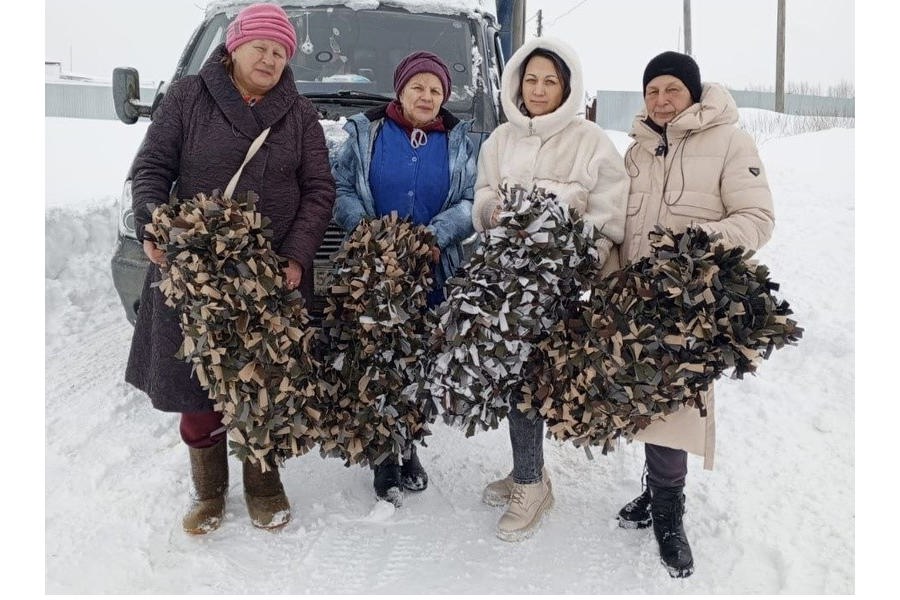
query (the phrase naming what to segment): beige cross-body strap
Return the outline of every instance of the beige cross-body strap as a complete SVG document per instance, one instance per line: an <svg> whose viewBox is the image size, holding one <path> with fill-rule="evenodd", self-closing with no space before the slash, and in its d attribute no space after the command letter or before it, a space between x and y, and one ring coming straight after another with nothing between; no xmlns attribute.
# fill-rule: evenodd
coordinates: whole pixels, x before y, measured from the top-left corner
<svg viewBox="0 0 900 600"><path fill-rule="evenodd" d="M222 197L229 200L237 184L243 169L252 158L261 146L266 138L271 128L266 128L252 143L243 162L228 184Z"/></svg>

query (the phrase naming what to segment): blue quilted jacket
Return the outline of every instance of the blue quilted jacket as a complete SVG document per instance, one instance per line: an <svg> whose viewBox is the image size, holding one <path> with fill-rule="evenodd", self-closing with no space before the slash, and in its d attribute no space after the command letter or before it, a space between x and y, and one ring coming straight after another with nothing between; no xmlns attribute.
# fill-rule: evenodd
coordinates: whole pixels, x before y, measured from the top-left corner
<svg viewBox="0 0 900 600"><path fill-rule="evenodd" d="M441 251L440 264L436 270L436 286L442 286L464 259L462 242L474 233L471 215L475 181L477 156L473 144L467 135L470 123L459 120L442 108L440 113L448 133L450 188L442 207L427 226L435 236ZM333 219L346 232L352 231L364 217L378 217L369 183L373 144L384 123L386 106L352 116L344 127L349 136L340 151L332 169L337 195L333 210Z"/></svg>

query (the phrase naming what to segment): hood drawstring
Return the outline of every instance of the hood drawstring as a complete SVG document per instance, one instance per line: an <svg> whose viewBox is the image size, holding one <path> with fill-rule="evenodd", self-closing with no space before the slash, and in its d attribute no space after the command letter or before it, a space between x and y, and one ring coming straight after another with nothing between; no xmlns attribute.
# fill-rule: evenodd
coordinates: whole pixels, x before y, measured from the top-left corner
<svg viewBox="0 0 900 600"><path fill-rule="evenodd" d="M410 142L412 147L416 149L427 144L428 138L427 134L424 130L417 128L413 128L410 134Z"/></svg>
<svg viewBox="0 0 900 600"><path fill-rule="evenodd" d="M693 134L694 130L688 130L686 134L680 139L673 153L673 161L666 170L662 188L662 199L666 206L673 206L681 199L685 190L684 165L683 166L684 156L684 146L688 138ZM679 166L681 177L681 188L677 197L671 203L665 199L665 193L670 174L675 161L675 155L679 154L678 153L680 149Z"/></svg>

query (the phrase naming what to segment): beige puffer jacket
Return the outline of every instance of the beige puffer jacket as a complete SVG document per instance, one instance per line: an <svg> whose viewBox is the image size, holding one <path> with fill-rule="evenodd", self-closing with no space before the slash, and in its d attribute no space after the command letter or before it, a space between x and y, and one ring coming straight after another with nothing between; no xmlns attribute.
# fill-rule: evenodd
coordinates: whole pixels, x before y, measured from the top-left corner
<svg viewBox="0 0 900 600"><path fill-rule="evenodd" d="M737 127L738 113L734 100L725 88L715 83L705 83L700 101L692 105L668 124L666 131L668 150L666 155L656 153L664 138L646 123L646 111L636 116L630 134L635 140L625 154L625 165L631 180L624 239L619 251L622 264L640 259L650 253L649 233L657 223L679 232L692 225L720 235L727 246L740 246L755 251L770 239L774 225L774 211L766 174L751 136ZM695 408L683 408L674 414L654 422L636 438L641 441L684 450L704 457L704 468L713 468L715 444L714 398L711 390L703 397L709 413L704 419Z"/></svg>
<svg viewBox="0 0 900 600"><path fill-rule="evenodd" d="M480 150L472 216L474 228L479 231L489 228L491 215L499 202L497 190L501 184L520 185L529 189L535 184L555 194L558 200L577 210L605 236L605 249L622 241L629 181L620 155L609 138L598 125L584 118L582 69L578 57L570 47L561 41L545 37L529 40L514 53L503 72L501 84L501 101L508 121L495 129ZM518 107L521 101L519 80L522 63L531 51L538 47L550 50L559 55L571 70L571 91L568 98L552 113L532 118L521 113Z"/></svg>

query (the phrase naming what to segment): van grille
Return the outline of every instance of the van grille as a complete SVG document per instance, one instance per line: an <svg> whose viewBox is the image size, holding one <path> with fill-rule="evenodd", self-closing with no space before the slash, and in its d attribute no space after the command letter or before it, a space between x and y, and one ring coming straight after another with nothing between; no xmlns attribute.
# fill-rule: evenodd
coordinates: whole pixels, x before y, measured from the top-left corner
<svg viewBox="0 0 900 600"><path fill-rule="evenodd" d="M315 255L314 264L314 295L310 309L311 317L316 321L321 318L325 307L325 297L327 293L327 284L328 276L333 268L332 256L340 247L345 235L342 229L332 222L326 231L322 242Z"/></svg>

